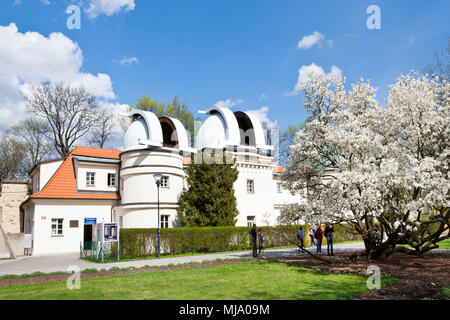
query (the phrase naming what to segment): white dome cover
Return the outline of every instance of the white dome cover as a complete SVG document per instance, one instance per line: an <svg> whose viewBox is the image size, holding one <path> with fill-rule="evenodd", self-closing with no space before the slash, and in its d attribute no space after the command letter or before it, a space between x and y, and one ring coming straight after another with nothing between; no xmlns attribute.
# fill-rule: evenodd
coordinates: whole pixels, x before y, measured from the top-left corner
<svg viewBox="0 0 450 320"><path fill-rule="evenodd" d="M142 146L139 142L140 139L147 140L149 139L148 134L148 130L147 125L144 119L143 118L139 118L135 120L134 120L128 128L125 134L124 139L124 150L131 149L138 146L141 148Z"/></svg>
<svg viewBox="0 0 450 320"><path fill-rule="evenodd" d="M230 109L222 107L214 107L205 111L198 111L202 114L211 114L201 126L197 134L195 141L195 147L199 150L205 148L224 148L227 146L241 146L240 128L235 114ZM272 150L273 146L266 145L264 131L261 124L255 115L249 112L241 112L248 117L252 125L255 137L255 147L263 149Z"/></svg>
<svg viewBox="0 0 450 320"><path fill-rule="evenodd" d="M139 110L133 110L127 115L133 118L132 122L124 136L124 150L145 149L149 146L158 147L162 147L163 143L163 136L161 123L156 115L152 112ZM186 130L181 122L177 119L166 117L164 117L169 119L175 127L179 150L190 152L196 152L196 150L190 148Z"/></svg>
<svg viewBox="0 0 450 320"><path fill-rule="evenodd" d="M220 115L214 114L207 118L200 128L197 134L195 141L195 147L198 151L204 148L212 148L221 149L225 147L226 135L226 126L223 119Z"/></svg>

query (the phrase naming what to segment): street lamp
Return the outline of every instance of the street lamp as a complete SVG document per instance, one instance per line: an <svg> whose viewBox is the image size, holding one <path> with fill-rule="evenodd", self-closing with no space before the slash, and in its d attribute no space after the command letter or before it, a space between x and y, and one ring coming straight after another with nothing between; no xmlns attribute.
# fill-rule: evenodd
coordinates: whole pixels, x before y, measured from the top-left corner
<svg viewBox="0 0 450 320"><path fill-rule="evenodd" d="M160 173L155 173L153 176L155 180L157 187L157 194L158 212L158 216L157 233L158 239L157 237L158 245L158 249L157 254L158 252L158 258L160 258L160 210L159 193L159 189L161 184L162 174Z"/></svg>

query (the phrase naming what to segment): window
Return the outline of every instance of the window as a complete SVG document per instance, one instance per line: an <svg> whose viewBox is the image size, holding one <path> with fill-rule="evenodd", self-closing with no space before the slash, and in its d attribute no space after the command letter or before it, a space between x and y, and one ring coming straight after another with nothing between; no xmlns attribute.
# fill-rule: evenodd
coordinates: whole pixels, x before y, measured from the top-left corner
<svg viewBox="0 0 450 320"><path fill-rule="evenodd" d="M255 222L255 216L247 216L247 225L248 227L252 227Z"/></svg>
<svg viewBox="0 0 450 320"><path fill-rule="evenodd" d="M254 193L254 181L252 180L247 180L247 192L250 193Z"/></svg>
<svg viewBox="0 0 450 320"><path fill-rule="evenodd" d="M161 228L168 228L169 216L170 215L161 215Z"/></svg>
<svg viewBox="0 0 450 320"><path fill-rule="evenodd" d="M52 219L51 234L53 236L62 236L63 234L63 219Z"/></svg>
<svg viewBox="0 0 450 320"><path fill-rule="evenodd" d="M110 187L114 187L116 184L116 174L110 173L108 173L108 186Z"/></svg>
<svg viewBox="0 0 450 320"><path fill-rule="evenodd" d="M277 182L277 191L278 193L282 193L282 183L281 182Z"/></svg>
<svg viewBox="0 0 450 320"><path fill-rule="evenodd" d="M78 220L70 220L69 224L70 228L78 228Z"/></svg>
<svg viewBox="0 0 450 320"><path fill-rule="evenodd" d="M161 179L161 185L159 185L163 188L169 188L169 177L167 176L162 176Z"/></svg>
<svg viewBox="0 0 450 320"><path fill-rule="evenodd" d="M86 186L95 186L95 172L86 172Z"/></svg>

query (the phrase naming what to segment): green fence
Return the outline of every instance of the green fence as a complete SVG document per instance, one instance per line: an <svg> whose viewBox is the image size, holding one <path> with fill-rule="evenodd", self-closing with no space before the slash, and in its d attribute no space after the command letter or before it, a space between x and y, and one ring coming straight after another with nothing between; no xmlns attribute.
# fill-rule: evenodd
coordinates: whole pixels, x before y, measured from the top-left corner
<svg viewBox="0 0 450 320"><path fill-rule="evenodd" d="M85 259L90 261L101 262L117 260L120 260L121 254L121 248L118 247L119 243L117 242L109 242L103 243L95 241L89 241L80 243L80 259Z"/></svg>

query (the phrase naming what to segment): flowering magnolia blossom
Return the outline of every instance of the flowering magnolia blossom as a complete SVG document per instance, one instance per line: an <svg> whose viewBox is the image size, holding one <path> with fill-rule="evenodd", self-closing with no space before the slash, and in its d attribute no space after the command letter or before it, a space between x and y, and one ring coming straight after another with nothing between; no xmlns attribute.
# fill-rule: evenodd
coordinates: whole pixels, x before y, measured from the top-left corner
<svg viewBox="0 0 450 320"><path fill-rule="evenodd" d="M398 218L401 226L412 232L421 230L421 222L426 219L448 223L449 217L449 124L449 84L444 80L439 81L415 74L400 77L395 84L391 85L386 107L380 107L376 99L376 89L363 80L351 85L349 92L344 89L345 80L328 75L313 75L301 85L305 98L304 106L309 115L305 129L298 132L292 145L290 163L284 175L284 186L294 193L307 189L307 202L300 204L293 204L283 209L280 222L296 215L310 225L346 222L362 235L365 241L373 239L376 231L373 223L378 221L386 235L394 232L393 222Z"/></svg>

